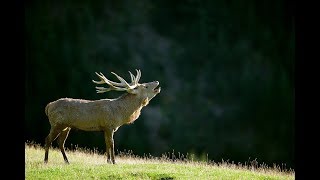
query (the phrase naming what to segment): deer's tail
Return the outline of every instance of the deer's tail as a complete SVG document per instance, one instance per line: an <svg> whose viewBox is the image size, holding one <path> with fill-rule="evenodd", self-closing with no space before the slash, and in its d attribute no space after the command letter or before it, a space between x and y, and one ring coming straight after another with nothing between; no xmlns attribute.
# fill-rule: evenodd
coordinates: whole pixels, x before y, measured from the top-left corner
<svg viewBox="0 0 320 180"><path fill-rule="evenodd" d="M48 117L48 111L49 105L50 104L46 105L45 109L45 113Z"/></svg>

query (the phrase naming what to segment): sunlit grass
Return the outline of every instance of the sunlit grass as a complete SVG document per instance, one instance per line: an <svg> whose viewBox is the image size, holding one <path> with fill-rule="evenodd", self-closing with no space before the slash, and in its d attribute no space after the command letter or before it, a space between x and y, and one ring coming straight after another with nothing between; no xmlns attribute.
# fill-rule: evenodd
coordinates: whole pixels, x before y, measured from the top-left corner
<svg viewBox="0 0 320 180"><path fill-rule="evenodd" d="M179 159L173 160L164 155L161 157L153 157L149 156L141 157L135 155L131 152L125 153L121 152L117 154L116 159L117 164L108 164L105 156L93 151L79 148L73 151L68 150L66 151L70 164L65 164L59 149L51 148L49 152L49 159L47 164L43 163L44 153L44 149L40 145L29 143L25 143L25 173L26 179L294 179L295 174L293 170L284 171L279 168L275 167L260 166L255 168L252 166L238 164L234 164L226 162L215 163L201 162L184 159Z"/></svg>

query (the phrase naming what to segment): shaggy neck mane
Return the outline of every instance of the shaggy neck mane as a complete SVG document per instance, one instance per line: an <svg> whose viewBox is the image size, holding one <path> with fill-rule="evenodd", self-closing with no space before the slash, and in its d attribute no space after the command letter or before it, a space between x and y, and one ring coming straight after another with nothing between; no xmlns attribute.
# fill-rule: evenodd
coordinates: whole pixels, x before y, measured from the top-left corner
<svg viewBox="0 0 320 180"><path fill-rule="evenodd" d="M143 99L134 94L126 93L118 98L116 102L117 102L116 107L118 108L122 108L122 115L121 113L122 119L122 124L128 124L132 123L139 117L141 109L142 109L143 105Z"/></svg>

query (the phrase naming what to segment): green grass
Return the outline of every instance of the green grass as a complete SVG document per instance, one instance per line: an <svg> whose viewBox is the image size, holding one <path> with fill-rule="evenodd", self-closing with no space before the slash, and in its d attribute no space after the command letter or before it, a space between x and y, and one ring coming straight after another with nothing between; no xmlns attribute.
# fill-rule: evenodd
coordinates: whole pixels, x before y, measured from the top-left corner
<svg viewBox="0 0 320 180"><path fill-rule="evenodd" d="M40 145L27 143L25 145L25 179L75 179L79 180L88 179L159 179L163 180L176 179L229 179L294 179L295 174L293 170L288 170L284 171L277 168L262 167L254 168L249 166L237 165L225 162L218 163L195 162L190 160L186 161L172 161L167 158L145 157L140 157L127 153L119 153L116 157L117 164L108 164L105 157L99 153L82 149L78 149L74 151L66 151L70 163L69 165L64 163L63 158L59 150L52 147L49 152L49 160L47 164L43 164L44 150Z"/></svg>

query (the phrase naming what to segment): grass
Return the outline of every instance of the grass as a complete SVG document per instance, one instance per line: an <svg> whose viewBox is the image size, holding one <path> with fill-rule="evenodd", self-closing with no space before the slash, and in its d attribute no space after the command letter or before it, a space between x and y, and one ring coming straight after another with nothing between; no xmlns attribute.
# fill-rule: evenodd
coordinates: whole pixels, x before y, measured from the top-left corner
<svg viewBox="0 0 320 180"><path fill-rule="evenodd" d="M177 160L173 161L164 156L159 158L155 157L140 157L136 156L131 153L118 153L116 157L117 164L108 164L104 156L96 152L78 148L74 151L68 150L66 151L70 164L65 164L63 158L59 149L51 148L49 152L49 160L47 164L43 164L44 152L44 148L37 144L31 143L25 143L25 179L75 179L79 180L90 179L155 179L163 180L176 179L229 179L294 179L295 172L292 169L284 171L276 167L271 168L264 166L257 167L232 164L227 162L215 163L197 162L189 160Z"/></svg>

